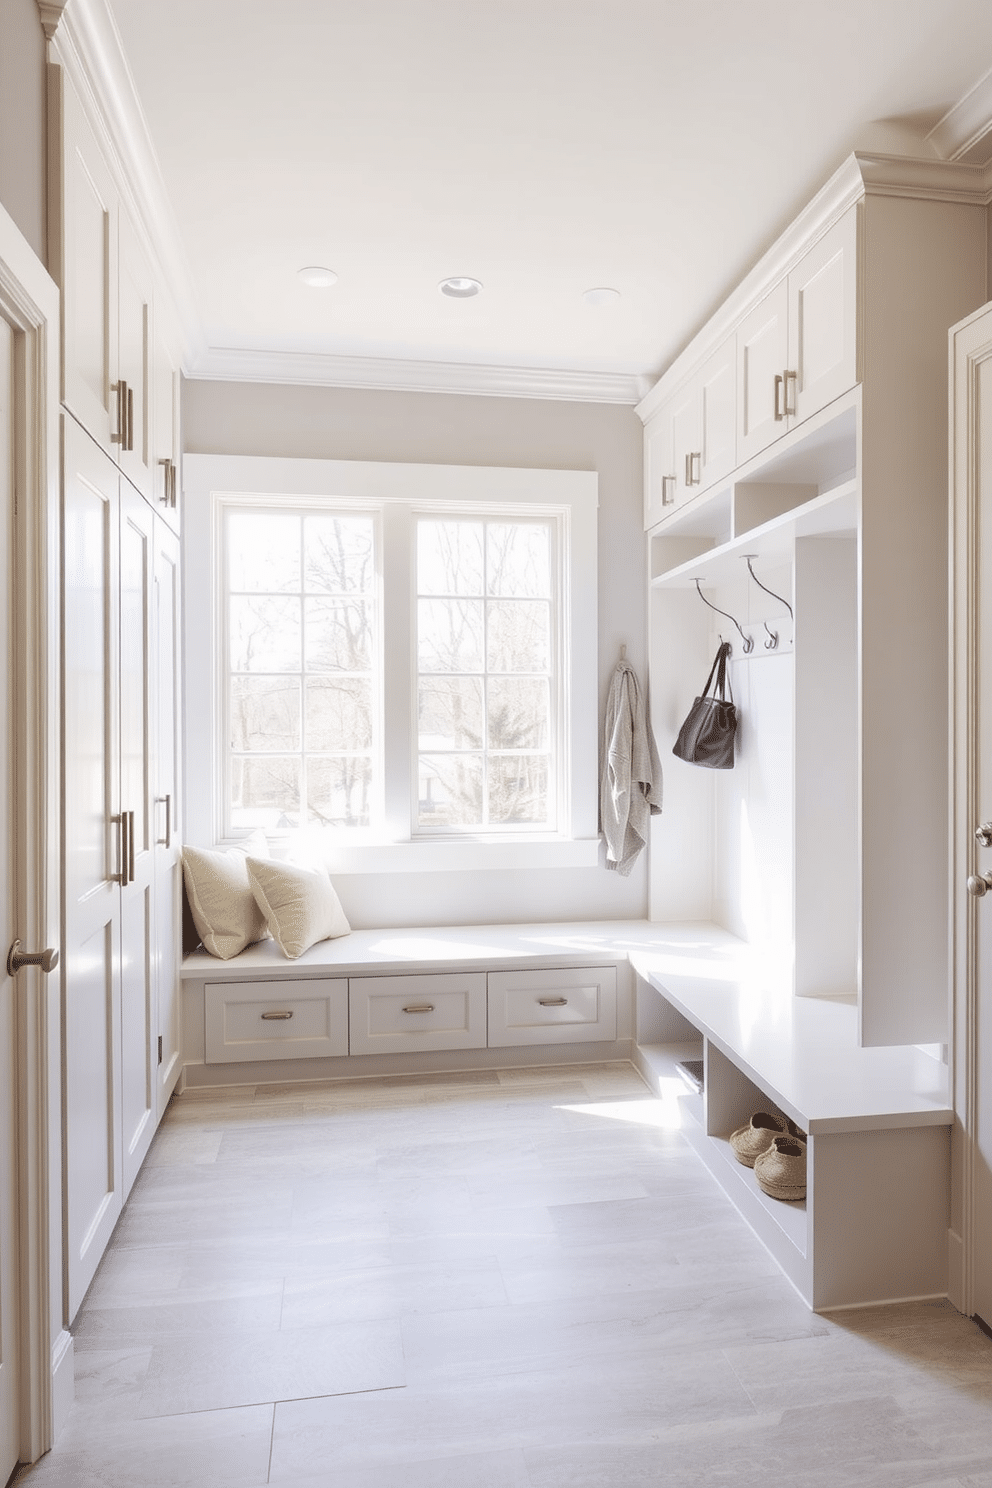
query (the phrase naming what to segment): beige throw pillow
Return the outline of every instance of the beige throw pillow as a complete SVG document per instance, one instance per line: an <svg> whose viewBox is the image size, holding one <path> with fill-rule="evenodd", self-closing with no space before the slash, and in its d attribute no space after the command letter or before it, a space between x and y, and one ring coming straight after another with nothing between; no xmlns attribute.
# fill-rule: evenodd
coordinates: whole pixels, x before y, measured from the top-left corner
<svg viewBox="0 0 992 1488"><path fill-rule="evenodd" d="M322 867L307 867L248 856L247 872L257 904L265 916L270 931L287 957L295 959L319 941L350 934L350 927L326 870Z"/></svg>
<svg viewBox="0 0 992 1488"><path fill-rule="evenodd" d="M193 920L204 947L211 955L226 960L238 955L245 947L267 936L265 917L255 900L247 873L245 851L239 849L213 850L184 846L182 852L184 879ZM265 850L264 836L259 834L248 839L249 849L256 854Z"/></svg>

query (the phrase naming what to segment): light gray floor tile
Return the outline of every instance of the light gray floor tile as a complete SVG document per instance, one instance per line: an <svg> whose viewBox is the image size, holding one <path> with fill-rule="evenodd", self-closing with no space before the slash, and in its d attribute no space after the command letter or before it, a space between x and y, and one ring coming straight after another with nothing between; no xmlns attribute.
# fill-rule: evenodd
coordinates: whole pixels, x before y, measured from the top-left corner
<svg viewBox="0 0 992 1488"><path fill-rule="evenodd" d="M201 1410L216 1410L268 1402L367 1391L388 1391L406 1383L398 1323L381 1320L279 1331L261 1331L168 1342L154 1347L139 1408L142 1417L169 1416Z"/></svg>
<svg viewBox="0 0 992 1488"><path fill-rule="evenodd" d="M248 1409L203 1412L176 1419L140 1420L105 1425L101 1430L81 1431L76 1411L54 1449L18 1479L18 1488L27 1483L32 1488L205 1488L205 1484L222 1488L263 1488L268 1479L273 1407L268 1405Z"/></svg>
<svg viewBox="0 0 992 1488"><path fill-rule="evenodd" d="M661 1356L646 1372L642 1360L617 1360L610 1369L575 1367L552 1371L528 1371L457 1382L438 1387L294 1402L277 1406L272 1463L272 1482L313 1471L316 1465L339 1465L342 1470L356 1463L406 1456L412 1459L460 1455L490 1449L495 1442L518 1449L548 1440L648 1440L661 1424L690 1421L699 1423L751 1413L751 1407L733 1372L717 1354L700 1357Z"/></svg>
<svg viewBox="0 0 992 1488"><path fill-rule="evenodd" d="M57 1450L19 1478L29 1488L259 1488L270 1479L284 1488L743 1488L992 1488L992 1343L944 1301L815 1316L806 1309L679 1133L652 1123L658 1109L632 1069L603 1064L195 1092L173 1101L76 1324L77 1401Z"/></svg>

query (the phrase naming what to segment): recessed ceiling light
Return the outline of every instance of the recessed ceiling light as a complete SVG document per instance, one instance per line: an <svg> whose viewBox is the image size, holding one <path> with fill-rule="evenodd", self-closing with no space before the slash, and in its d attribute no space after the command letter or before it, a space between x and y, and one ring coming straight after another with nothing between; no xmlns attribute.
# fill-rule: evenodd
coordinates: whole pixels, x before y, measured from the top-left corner
<svg viewBox="0 0 992 1488"><path fill-rule="evenodd" d="M468 277L454 276L442 280L438 286L439 292L448 297L459 299L465 299L473 297L479 294L483 287L481 282L473 278Z"/></svg>
<svg viewBox="0 0 992 1488"><path fill-rule="evenodd" d="M607 287L596 287L585 290L582 297L586 305L593 307L599 307L617 301L621 297L618 289Z"/></svg>
<svg viewBox="0 0 992 1488"><path fill-rule="evenodd" d="M327 288L332 286L336 283L338 276L334 271L326 267L318 266L308 266L298 270L298 276L306 286L314 288Z"/></svg>

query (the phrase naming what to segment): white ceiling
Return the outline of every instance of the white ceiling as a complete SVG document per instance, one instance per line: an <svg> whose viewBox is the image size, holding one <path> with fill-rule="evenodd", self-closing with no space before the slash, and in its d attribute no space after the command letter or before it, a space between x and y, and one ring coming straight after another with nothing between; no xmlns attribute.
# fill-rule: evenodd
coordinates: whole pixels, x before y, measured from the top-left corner
<svg viewBox="0 0 992 1488"><path fill-rule="evenodd" d="M509 0L110 0L189 261L207 345L225 349L636 374L659 373L789 220L853 148L933 156L926 134L992 65L992 2L986 0ZM477 276L486 288L474 301L446 301L436 286L447 275ZM340 277L332 290L310 291L295 276L308 264L329 265ZM593 310L581 292L604 284L622 291L620 301Z"/></svg>

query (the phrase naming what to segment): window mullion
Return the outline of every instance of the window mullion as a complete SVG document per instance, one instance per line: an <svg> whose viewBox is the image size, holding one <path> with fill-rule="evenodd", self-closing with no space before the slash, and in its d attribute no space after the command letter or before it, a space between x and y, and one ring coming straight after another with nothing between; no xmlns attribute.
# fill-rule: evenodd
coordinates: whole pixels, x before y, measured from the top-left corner
<svg viewBox="0 0 992 1488"><path fill-rule="evenodd" d="M415 523L410 507L388 503L382 511L382 620L381 633L383 700L384 828L387 841L409 840L413 829L417 772L416 726L416 587L413 580L415 557Z"/></svg>

